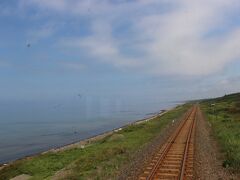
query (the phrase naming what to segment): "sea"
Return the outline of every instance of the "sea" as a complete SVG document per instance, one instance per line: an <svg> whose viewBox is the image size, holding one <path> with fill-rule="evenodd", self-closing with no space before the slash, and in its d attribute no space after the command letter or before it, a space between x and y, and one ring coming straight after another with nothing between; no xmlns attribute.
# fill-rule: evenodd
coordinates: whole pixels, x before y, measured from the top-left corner
<svg viewBox="0 0 240 180"><path fill-rule="evenodd" d="M21 158L39 153L50 149L59 147L79 141L122 126L132 122L152 116L162 110L168 109L182 103L180 102L173 102L149 100L140 101L116 98L95 98L78 97L78 98L66 100L30 100L26 101L22 100L14 101L0 101L0 164L7 163Z"/></svg>

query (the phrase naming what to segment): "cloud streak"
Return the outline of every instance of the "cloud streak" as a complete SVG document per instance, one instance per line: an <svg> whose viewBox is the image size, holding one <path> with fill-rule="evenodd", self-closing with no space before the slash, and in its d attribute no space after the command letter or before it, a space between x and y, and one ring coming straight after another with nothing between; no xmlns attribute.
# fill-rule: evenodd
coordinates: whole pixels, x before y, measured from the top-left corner
<svg viewBox="0 0 240 180"><path fill-rule="evenodd" d="M49 10L49 14L53 12L75 18L82 17L88 17L90 21L90 26L91 32L85 36L61 37L59 41L64 48L71 48L84 49L86 56L93 57L97 60L122 68L131 68L153 74L182 75L199 76L212 74L223 70L227 64L240 58L240 52L237 47L240 47L240 28L238 24L233 22L229 25L229 21L236 17L240 4L237 0L205 0L201 1L193 0L185 0L181 1L173 0L168 1L164 0L120 1L113 2L108 0L84 0L80 1L72 0L55 0L51 1L41 0L32 0L31 2L27 1L23 1L26 7L35 6L41 11Z"/></svg>

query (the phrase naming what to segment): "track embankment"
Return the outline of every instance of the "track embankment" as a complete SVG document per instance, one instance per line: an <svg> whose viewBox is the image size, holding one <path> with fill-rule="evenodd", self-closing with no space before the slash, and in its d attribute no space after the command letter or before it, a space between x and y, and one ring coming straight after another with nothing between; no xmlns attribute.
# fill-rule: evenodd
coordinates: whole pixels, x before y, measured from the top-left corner
<svg viewBox="0 0 240 180"><path fill-rule="evenodd" d="M143 173L140 175L139 179L141 180L148 179L146 180L155 179L193 179L193 172L194 148L195 132L196 116L198 108L197 106L193 106L187 115L183 120L177 129L172 134L164 145L159 148L150 162L144 169Z"/></svg>

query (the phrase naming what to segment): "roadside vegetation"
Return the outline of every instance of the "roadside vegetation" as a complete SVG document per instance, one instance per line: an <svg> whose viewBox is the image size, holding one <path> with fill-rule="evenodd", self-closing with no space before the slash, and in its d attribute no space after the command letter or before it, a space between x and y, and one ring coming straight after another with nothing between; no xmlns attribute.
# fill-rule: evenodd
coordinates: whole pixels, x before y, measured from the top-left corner
<svg viewBox="0 0 240 180"><path fill-rule="evenodd" d="M141 123L142 124L131 125L117 132L102 139L87 145L85 148L75 148L55 153L51 152L26 159L20 160L5 168L0 171L0 180L5 180L21 174L27 174L33 177L30 179L51 179L57 171L59 175L56 179L110 179L108 178L115 179L119 173L121 168L130 161L133 156L133 153L142 148L161 132L162 129L172 122L172 120L180 117L191 105L188 104L180 106L170 111L165 114L150 121Z"/></svg>
<svg viewBox="0 0 240 180"><path fill-rule="evenodd" d="M222 151L225 155L225 159L222 165L225 167L230 167L237 171L240 171L240 93L235 93L237 94L226 95L220 98L205 100L201 103L201 107L210 123L213 129L213 132L217 139L220 145Z"/></svg>

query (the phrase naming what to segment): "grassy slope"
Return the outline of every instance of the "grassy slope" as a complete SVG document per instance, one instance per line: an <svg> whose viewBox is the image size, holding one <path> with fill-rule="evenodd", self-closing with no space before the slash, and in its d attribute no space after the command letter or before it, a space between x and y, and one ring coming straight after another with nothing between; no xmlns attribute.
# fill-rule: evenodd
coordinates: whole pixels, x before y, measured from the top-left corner
<svg viewBox="0 0 240 180"><path fill-rule="evenodd" d="M20 174L28 174L33 176L33 179L47 179L53 175L59 170L65 167L69 171L67 179L84 179L88 178L93 179L106 179L110 177L116 177L120 168L131 160L133 152L136 151L152 139L157 136L162 129L174 119L179 117L181 115L188 109L190 105L185 105L177 107L177 108L154 120L140 124L130 126L101 140L91 144L83 149L77 148L56 153L49 153L26 160L22 160L0 171L0 178L5 180Z"/></svg>
<svg viewBox="0 0 240 180"><path fill-rule="evenodd" d="M228 166L232 167L236 170L240 170L240 93L236 93L238 94L233 94L229 95L219 98L203 101L201 104L202 109L210 122L213 128L214 134L219 142L221 146L222 150L225 154L225 159L222 166L228 167ZM211 104L215 104L215 108L212 107Z"/></svg>

